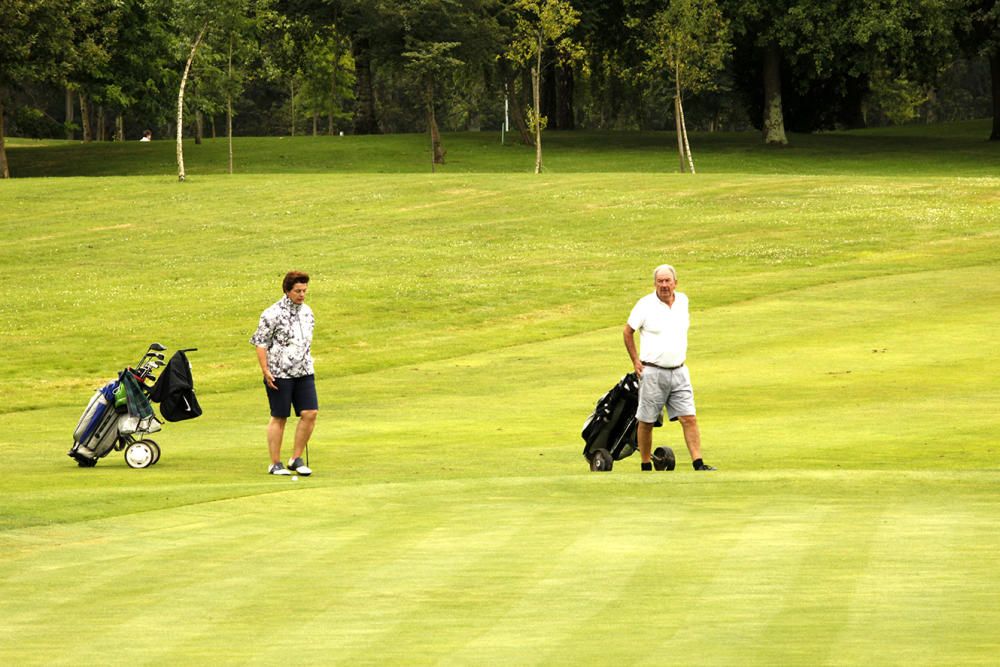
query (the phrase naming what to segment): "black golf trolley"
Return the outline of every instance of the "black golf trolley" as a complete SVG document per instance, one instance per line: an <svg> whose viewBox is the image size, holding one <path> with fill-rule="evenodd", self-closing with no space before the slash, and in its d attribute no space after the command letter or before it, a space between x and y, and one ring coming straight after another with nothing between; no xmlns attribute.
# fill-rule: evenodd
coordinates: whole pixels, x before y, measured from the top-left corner
<svg viewBox="0 0 1000 667"><path fill-rule="evenodd" d="M176 351L168 363L163 353L167 348L154 341L135 366L123 369L115 380L111 380L95 392L81 416L74 433L74 444L67 454L81 467L94 467L99 460L113 451L124 451L125 462L132 468L146 468L158 462L161 454L160 446L149 435L161 430L162 426L153 409L151 402L159 402L161 417L168 422L198 417L202 412L194 393L191 367L185 353L197 350L190 348ZM154 372L165 366L158 379Z"/></svg>
<svg viewBox="0 0 1000 667"><path fill-rule="evenodd" d="M585 421L581 434L585 442L583 454L589 463L591 471L612 471L614 462L632 455L637 450L637 422L635 416L638 405L639 377L634 372L626 375L598 401L593 412ZM674 470L675 458L672 448L660 446L652 452L653 466L656 470ZM662 426L662 420L658 420L654 426Z"/></svg>

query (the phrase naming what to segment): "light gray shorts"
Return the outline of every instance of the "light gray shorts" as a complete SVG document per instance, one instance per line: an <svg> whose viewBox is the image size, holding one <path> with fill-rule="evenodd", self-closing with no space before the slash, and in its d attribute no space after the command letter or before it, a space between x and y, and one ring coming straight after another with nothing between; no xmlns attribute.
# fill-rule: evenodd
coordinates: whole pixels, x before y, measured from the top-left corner
<svg viewBox="0 0 1000 667"><path fill-rule="evenodd" d="M656 423L665 405L669 421L676 421L679 416L696 415L690 375L686 366L670 370L645 365L640 381L638 404L636 420L646 423Z"/></svg>

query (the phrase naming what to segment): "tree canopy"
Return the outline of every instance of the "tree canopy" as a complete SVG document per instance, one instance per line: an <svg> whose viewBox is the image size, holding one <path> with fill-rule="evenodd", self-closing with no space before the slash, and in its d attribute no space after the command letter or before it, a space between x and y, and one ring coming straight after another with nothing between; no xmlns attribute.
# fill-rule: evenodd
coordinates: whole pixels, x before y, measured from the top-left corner
<svg viewBox="0 0 1000 667"><path fill-rule="evenodd" d="M235 134L336 133L402 132L499 128L507 101L524 141L540 144L540 128L664 129L675 125L681 112L694 130L759 128L765 142L786 143L785 128L798 132L994 115L993 139L1000 139L1000 6L999 0L713 0L718 16L715 29L683 24L706 0L274 0L118 0L2 0L0 8L0 166L6 171L3 131L23 136L64 136L84 139L135 139L149 126L156 136L201 134L205 118L214 132L216 116L225 115ZM179 87L196 38L205 33L188 71L188 99L177 108ZM689 55L684 64L668 53ZM445 159L438 145L433 160ZM662 77L642 76L657 69Z"/></svg>

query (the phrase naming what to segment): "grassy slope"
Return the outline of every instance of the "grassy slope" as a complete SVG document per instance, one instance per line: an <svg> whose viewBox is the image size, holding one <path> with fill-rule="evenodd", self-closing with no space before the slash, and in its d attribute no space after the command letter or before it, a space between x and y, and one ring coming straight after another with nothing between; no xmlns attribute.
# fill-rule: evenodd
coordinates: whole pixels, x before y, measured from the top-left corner
<svg viewBox="0 0 1000 667"><path fill-rule="evenodd" d="M994 176L1000 169L1000 149L989 141L989 122L975 121L944 126L891 128L882 130L792 136L788 148L763 146L756 133L695 133L691 139L698 172L707 173ZM238 138L234 139L235 173L426 173L431 171L426 136L412 135L327 137ZM10 170L15 177L177 175L174 141L83 144L76 142L14 140L9 150ZM552 174L606 172L672 173L677 170L676 145L673 133L580 132L545 134L543 140L545 170ZM447 164L437 168L444 173L530 173L534 166L534 149L519 145L500 145L499 132L446 133ZM185 164L189 177L226 173L228 148L224 138L197 144L185 141Z"/></svg>
<svg viewBox="0 0 1000 667"><path fill-rule="evenodd" d="M784 151L759 175L556 174L552 175L208 175L179 186L160 176L23 180L0 189L0 273L3 290L0 460L7 469L39 473L4 476L0 542L0 661L25 664L246 663L568 664L575 663L989 664L1000 647L997 564L997 329L1000 319L996 241L997 181L978 159L961 162L973 178L929 176L940 162L925 141L881 166L882 176L817 176L830 166L815 154L786 165ZM649 288L648 269L663 258L674 260L694 307L691 358L708 457L723 470L709 479L690 472L676 427L656 433L683 462L672 476L639 476L631 459L604 477L586 472L577 429L596 399L627 368L619 328L633 300ZM246 339L282 272L293 264L313 271L323 414L311 454L318 475L295 483L263 476L261 395ZM199 345L193 360L205 418L164 428L162 462L148 471L130 471L117 453L84 472L63 456L71 429L93 386L156 338L173 347ZM702 163L736 160L722 148ZM622 150L602 162L628 162Z"/></svg>

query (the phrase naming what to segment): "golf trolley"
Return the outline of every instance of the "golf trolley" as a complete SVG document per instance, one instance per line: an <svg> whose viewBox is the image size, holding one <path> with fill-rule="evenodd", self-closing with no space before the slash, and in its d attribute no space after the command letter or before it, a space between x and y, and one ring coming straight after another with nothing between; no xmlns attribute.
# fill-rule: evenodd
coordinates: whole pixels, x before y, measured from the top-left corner
<svg viewBox="0 0 1000 667"><path fill-rule="evenodd" d="M638 405L639 378L635 372L626 375L598 401L592 414L586 419L581 434L585 442L583 454L589 463L591 471L612 471L614 461L623 459L634 453L637 448L637 421L635 417ZM657 447L652 453L653 465L656 470L673 470L675 466L674 451L668 447ZM658 420L653 426L662 426L662 420Z"/></svg>
<svg viewBox="0 0 1000 667"><path fill-rule="evenodd" d="M152 407L151 401L161 402L161 416L167 421L177 421L198 416L202 412L194 396L189 363L184 353L197 349L178 350L167 363L163 353L167 348L154 341L134 367L127 367L119 373L118 378L97 389L80 418L74 433L74 444L67 454L81 467L94 467L99 460L113 451L123 451L126 464L132 468L146 468L160 461L161 450L157 442L147 436L163 428ZM165 370L158 379L154 372L165 365Z"/></svg>

